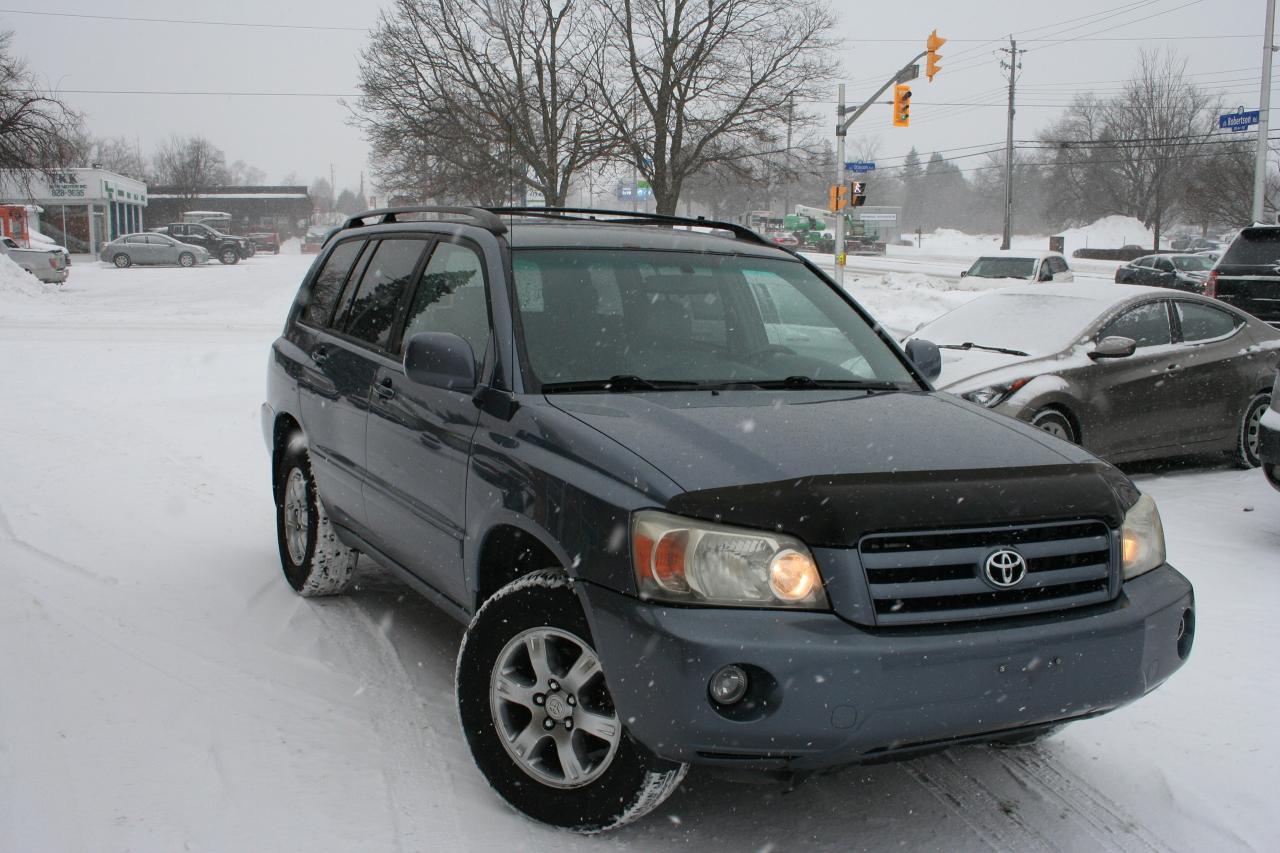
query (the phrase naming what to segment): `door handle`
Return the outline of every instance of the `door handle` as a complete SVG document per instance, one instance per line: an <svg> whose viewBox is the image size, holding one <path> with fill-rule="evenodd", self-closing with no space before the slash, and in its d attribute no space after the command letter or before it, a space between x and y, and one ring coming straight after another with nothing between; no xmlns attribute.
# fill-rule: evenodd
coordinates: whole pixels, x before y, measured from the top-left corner
<svg viewBox="0 0 1280 853"><path fill-rule="evenodd" d="M1169 371L1173 371L1179 369L1179 363L1168 364L1166 369Z"/></svg>
<svg viewBox="0 0 1280 853"><path fill-rule="evenodd" d="M310 354L312 360L318 364L322 364L328 360L329 356L329 351L327 347L323 345L321 345L314 348Z"/></svg>
<svg viewBox="0 0 1280 853"><path fill-rule="evenodd" d="M390 399L394 397L396 392L393 386L393 380L389 377L383 377L374 387L374 392L384 399Z"/></svg>

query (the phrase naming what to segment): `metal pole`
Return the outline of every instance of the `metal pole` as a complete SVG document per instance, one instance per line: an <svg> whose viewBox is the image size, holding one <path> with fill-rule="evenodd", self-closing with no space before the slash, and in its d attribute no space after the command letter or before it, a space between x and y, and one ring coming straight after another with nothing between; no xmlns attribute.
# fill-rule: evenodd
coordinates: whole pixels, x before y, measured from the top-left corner
<svg viewBox="0 0 1280 853"><path fill-rule="evenodd" d="M846 135L847 131L844 125L845 103L845 84L838 85L836 175L836 187L843 187L845 180L845 170L844 166ZM833 277L836 283L843 288L844 258L844 212L837 209L836 214Z"/></svg>
<svg viewBox="0 0 1280 853"><path fill-rule="evenodd" d="M1264 210L1269 128L1269 112L1271 104L1271 80L1273 52L1274 54L1273 37L1275 20L1276 0L1268 0L1264 36L1264 45L1260 103L1255 165L1252 217L1255 223L1263 222Z"/></svg>
<svg viewBox="0 0 1280 853"><path fill-rule="evenodd" d="M1001 248L1007 250L1011 248L1013 193L1013 138L1015 107L1015 88L1017 64L1017 54L1016 41L1010 36L1010 51L1008 101L1005 174L1005 203L1003 231Z"/></svg>

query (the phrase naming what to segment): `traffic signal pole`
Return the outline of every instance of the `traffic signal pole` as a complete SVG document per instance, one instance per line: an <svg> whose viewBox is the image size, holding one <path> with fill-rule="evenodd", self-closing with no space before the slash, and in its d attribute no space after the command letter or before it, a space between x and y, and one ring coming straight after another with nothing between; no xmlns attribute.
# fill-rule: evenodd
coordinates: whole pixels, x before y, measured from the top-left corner
<svg viewBox="0 0 1280 853"><path fill-rule="evenodd" d="M845 91L844 83L838 85L838 97L836 131L837 142L836 187L844 186L846 178L845 163L845 145L848 128L872 106L891 86L916 79L919 75L918 61L927 55L929 51L923 51L914 57L862 104L846 118ZM843 210L836 210L836 218L833 277L837 284L843 287L844 260L845 254L845 215Z"/></svg>
<svg viewBox="0 0 1280 853"><path fill-rule="evenodd" d="M1263 66L1259 110L1258 135L1255 156L1255 168L1253 192L1252 217L1254 223L1262 223L1264 214L1265 191L1267 168L1269 125L1269 115L1271 104L1271 81L1273 53L1276 49L1274 45L1274 34L1276 0L1268 0L1264 36Z"/></svg>

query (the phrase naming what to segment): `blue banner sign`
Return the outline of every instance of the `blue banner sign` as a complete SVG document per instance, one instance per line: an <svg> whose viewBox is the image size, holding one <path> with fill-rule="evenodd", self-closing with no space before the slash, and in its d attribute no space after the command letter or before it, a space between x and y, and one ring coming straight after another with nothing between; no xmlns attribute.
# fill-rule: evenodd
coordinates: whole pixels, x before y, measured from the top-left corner
<svg viewBox="0 0 1280 853"><path fill-rule="evenodd" d="M1242 132L1259 123L1260 115L1260 110L1246 111L1240 109L1233 113L1219 115L1219 129L1229 129L1233 132Z"/></svg>
<svg viewBox="0 0 1280 853"><path fill-rule="evenodd" d="M845 162L845 170L850 172L859 173L874 171L877 168L875 162L857 161Z"/></svg>

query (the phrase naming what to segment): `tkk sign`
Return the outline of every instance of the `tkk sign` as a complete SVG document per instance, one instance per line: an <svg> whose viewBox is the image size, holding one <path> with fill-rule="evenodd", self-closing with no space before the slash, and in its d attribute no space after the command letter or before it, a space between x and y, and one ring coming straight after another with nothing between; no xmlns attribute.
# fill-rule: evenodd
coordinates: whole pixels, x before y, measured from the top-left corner
<svg viewBox="0 0 1280 853"><path fill-rule="evenodd" d="M1235 113L1221 114L1219 118L1219 129L1228 129L1234 132L1242 132L1259 123L1260 115L1260 110L1246 111L1241 107Z"/></svg>

